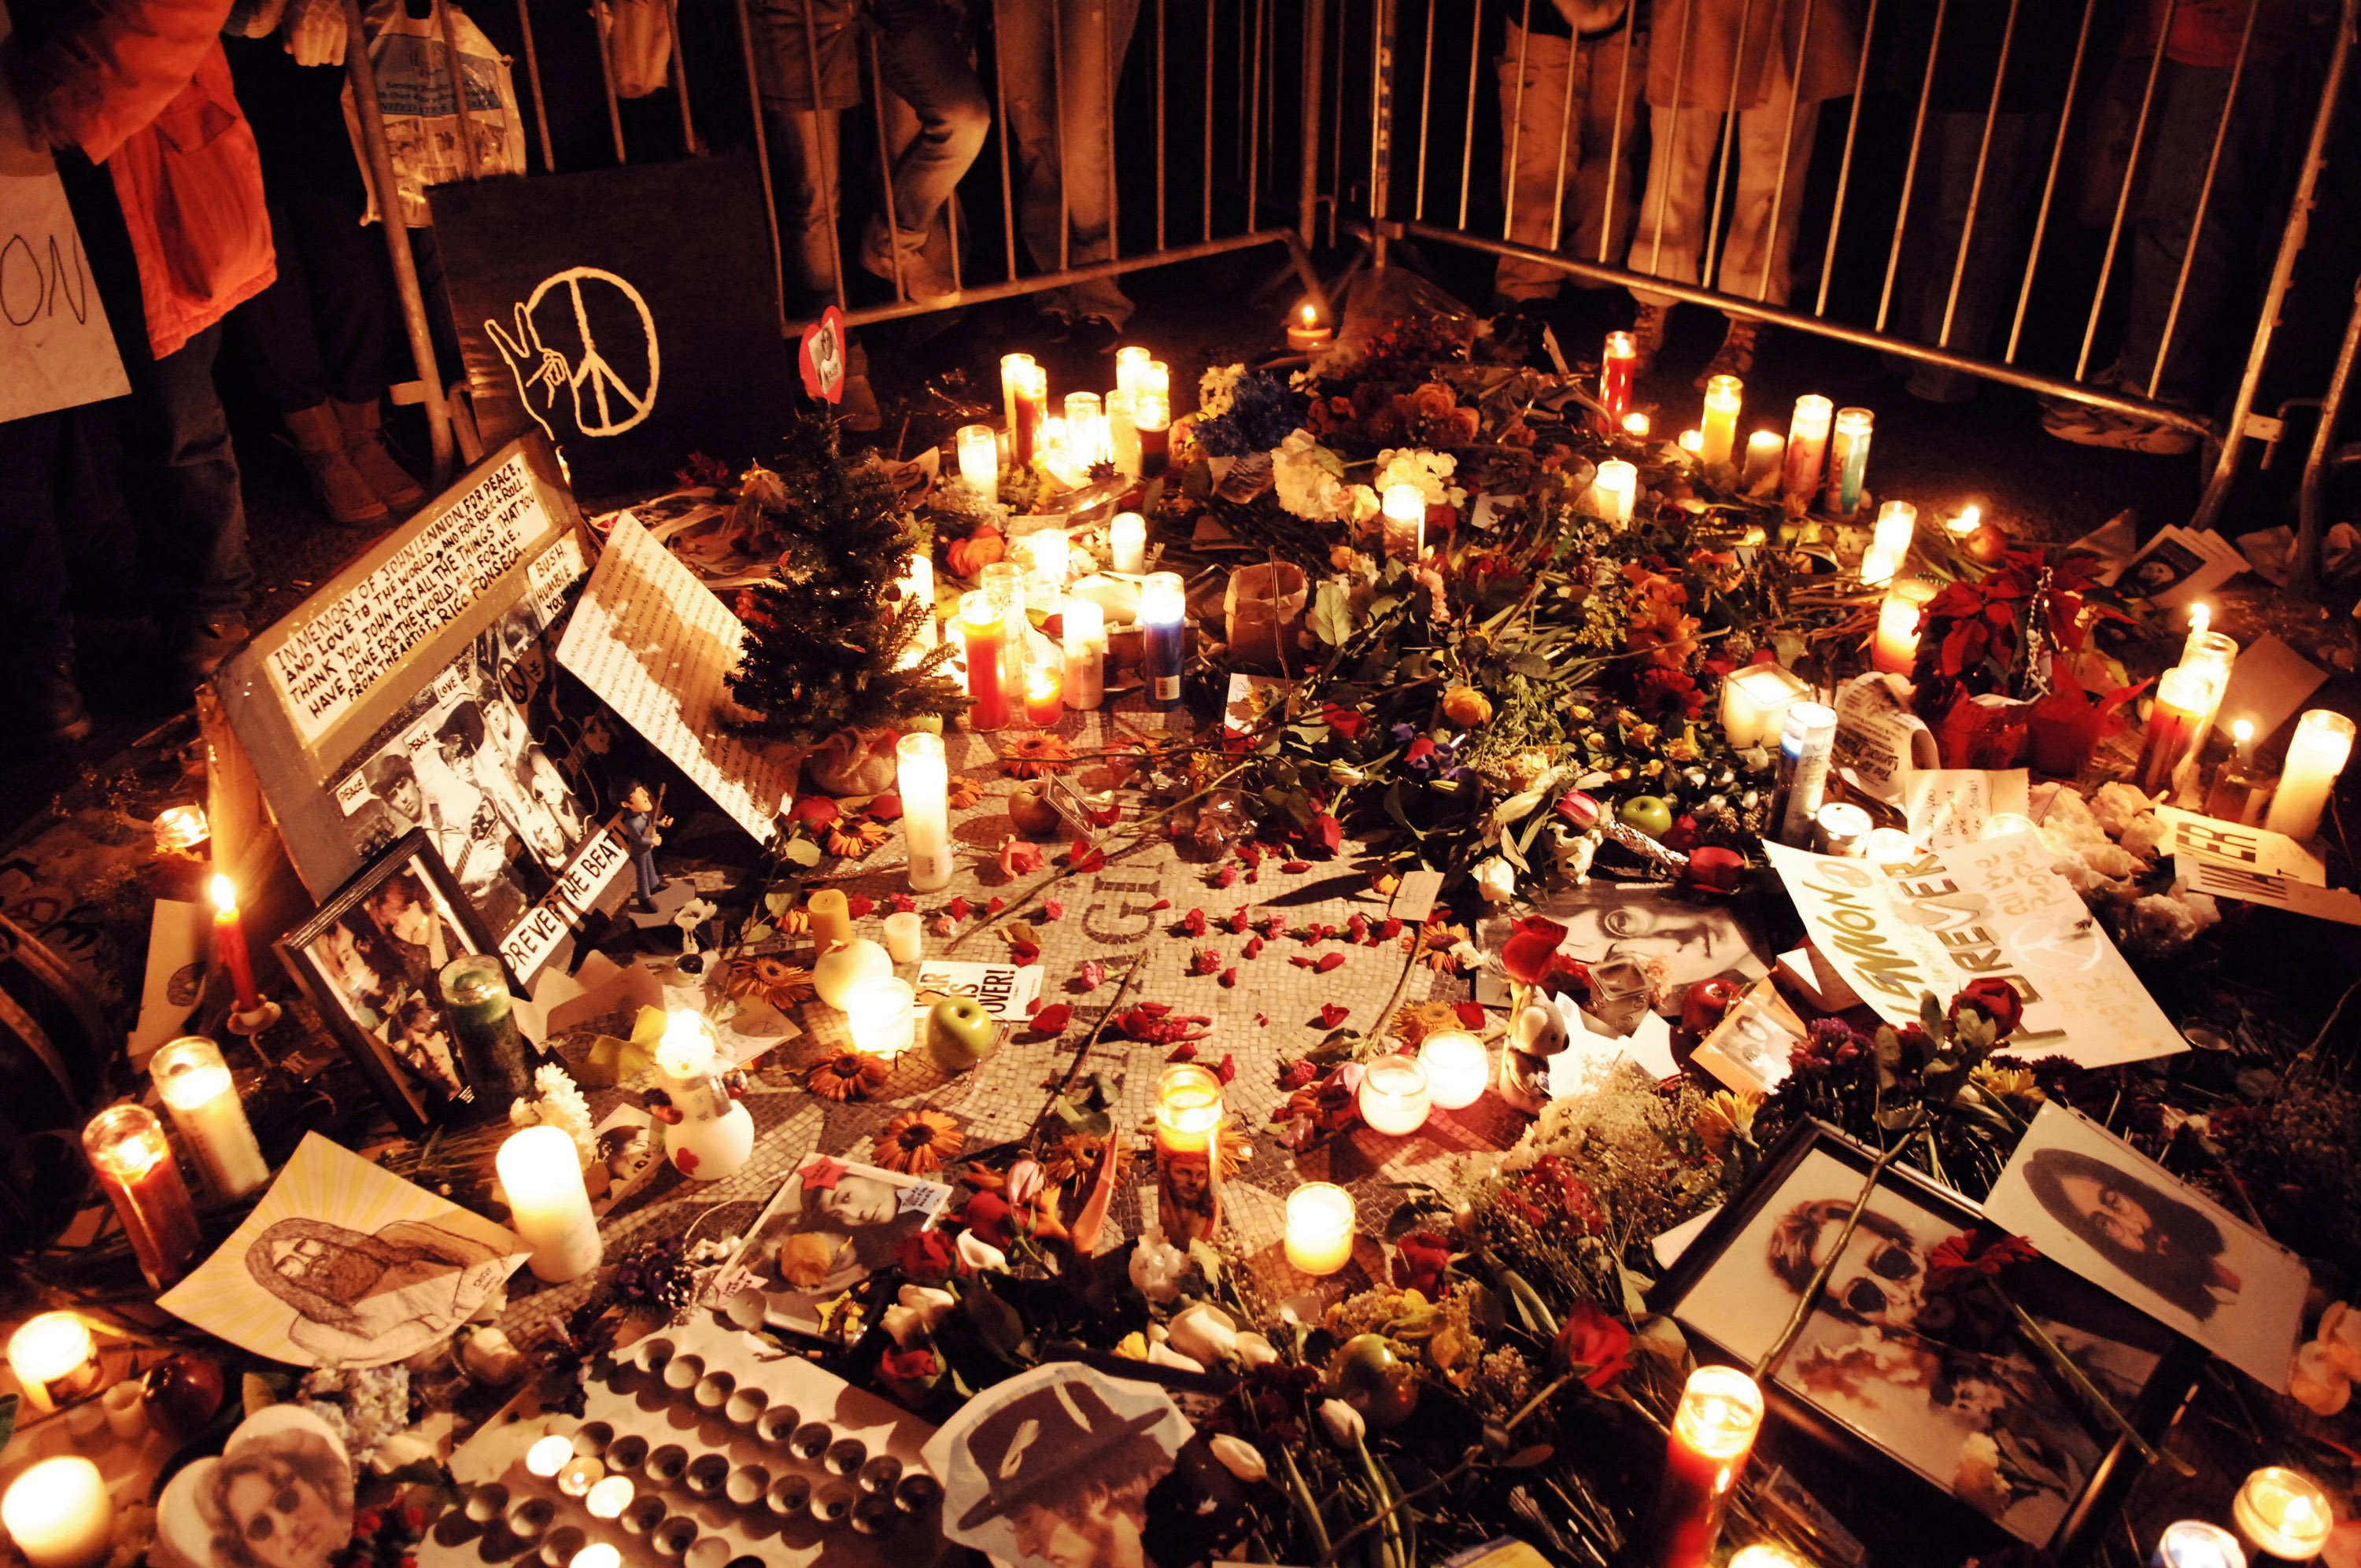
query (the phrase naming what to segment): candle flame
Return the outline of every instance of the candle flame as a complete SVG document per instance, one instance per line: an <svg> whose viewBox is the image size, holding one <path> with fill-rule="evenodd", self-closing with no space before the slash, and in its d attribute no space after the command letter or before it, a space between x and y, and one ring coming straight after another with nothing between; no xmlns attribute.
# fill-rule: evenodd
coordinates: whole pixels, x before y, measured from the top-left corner
<svg viewBox="0 0 2361 1568"><path fill-rule="evenodd" d="M1651 425L1649 416L1642 412L1633 411L1624 416L1623 426L1626 433L1637 438L1645 438L1650 434Z"/></svg>
<svg viewBox="0 0 2361 1568"><path fill-rule="evenodd" d="M2232 728L2234 740L2241 748L2251 743L2254 732L2254 726L2251 720L2241 718L2234 721Z"/></svg>
<svg viewBox="0 0 2361 1568"><path fill-rule="evenodd" d="M2210 607L2202 601L2198 601L2191 607L2189 628L2191 634L2202 634L2209 630L2211 614Z"/></svg>
<svg viewBox="0 0 2361 1568"><path fill-rule="evenodd" d="M237 904L236 887L231 878L225 873L214 873L210 882L211 899L217 910L226 913L235 911Z"/></svg>
<svg viewBox="0 0 2361 1568"><path fill-rule="evenodd" d="M1701 451L1703 443L1702 431L1695 429L1682 431L1678 440L1679 444L1686 452L1696 453Z"/></svg>
<svg viewBox="0 0 2361 1568"><path fill-rule="evenodd" d="M1317 324L1317 313L1314 306L1307 302L1301 307L1300 317L1302 327L1311 328Z"/></svg>

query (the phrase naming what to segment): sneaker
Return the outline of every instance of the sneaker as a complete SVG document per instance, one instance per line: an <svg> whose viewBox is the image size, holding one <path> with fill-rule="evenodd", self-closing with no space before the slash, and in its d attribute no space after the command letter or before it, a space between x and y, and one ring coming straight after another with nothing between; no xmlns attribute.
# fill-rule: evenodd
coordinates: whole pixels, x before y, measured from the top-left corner
<svg viewBox="0 0 2361 1568"><path fill-rule="evenodd" d="M1093 354L1111 354L1121 342L1123 333L1113 322L1098 316L1086 315L1075 320L1066 340Z"/></svg>
<svg viewBox="0 0 2361 1568"><path fill-rule="evenodd" d="M897 243L889 247L887 226L881 215L873 215L865 227L858 261L864 270L890 282L896 279L895 250L899 251L899 279L902 291L911 302L928 308L938 308L957 302L962 292L950 275L925 254L923 235L899 234Z"/></svg>
<svg viewBox="0 0 2361 1568"><path fill-rule="evenodd" d="M1636 380L1647 375L1665 342L1671 306L1642 302L1638 305L1631 331L1637 351L1633 374Z"/></svg>
<svg viewBox="0 0 2361 1568"><path fill-rule="evenodd" d="M852 375L846 379L839 406L840 415L847 428L858 433L873 433L882 428L882 412L869 378L864 375Z"/></svg>
<svg viewBox="0 0 2361 1568"><path fill-rule="evenodd" d="M1695 379L1695 386L1703 389L1714 377L1725 375L1745 378L1752 373L1759 347L1766 330L1759 322L1733 317L1729 320L1723 342L1717 353Z"/></svg>
<svg viewBox="0 0 2361 1568"><path fill-rule="evenodd" d="M2183 455L2195 451L2199 440L2194 433L2139 416L2053 399L2046 401L2040 423L2048 434L2073 444L2165 455Z"/></svg>
<svg viewBox="0 0 2361 1568"><path fill-rule="evenodd" d="M242 619L225 621L199 622L190 630L177 656L182 674L192 685L211 676L228 655L249 638L249 630Z"/></svg>

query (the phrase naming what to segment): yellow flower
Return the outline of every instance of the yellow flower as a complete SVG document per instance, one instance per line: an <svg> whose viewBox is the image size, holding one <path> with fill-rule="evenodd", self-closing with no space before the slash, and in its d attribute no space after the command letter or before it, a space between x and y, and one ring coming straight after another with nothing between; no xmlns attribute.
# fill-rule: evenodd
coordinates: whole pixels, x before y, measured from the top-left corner
<svg viewBox="0 0 2361 1568"><path fill-rule="evenodd" d="M1460 686L1450 691L1444 699L1443 711L1447 718L1463 728L1477 728L1491 719L1493 709L1490 699L1481 691L1470 686Z"/></svg>
<svg viewBox="0 0 2361 1568"><path fill-rule="evenodd" d="M1144 1361L1148 1359L1148 1346L1143 1332L1133 1331L1119 1341L1115 1349L1115 1354L1130 1359Z"/></svg>
<svg viewBox="0 0 2361 1568"><path fill-rule="evenodd" d="M1696 1130L1708 1153L1718 1158L1722 1157L1736 1140L1751 1139L1755 1114L1763 1102L1762 1094L1721 1090L1714 1092L1697 1114Z"/></svg>
<svg viewBox="0 0 2361 1568"><path fill-rule="evenodd" d="M2036 1104L2043 1102L2046 1098L2032 1072L2023 1067L1999 1066L1988 1060L1977 1063L1971 1072L1971 1080L1977 1088L1996 1098L2008 1101L2022 1101Z"/></svg>

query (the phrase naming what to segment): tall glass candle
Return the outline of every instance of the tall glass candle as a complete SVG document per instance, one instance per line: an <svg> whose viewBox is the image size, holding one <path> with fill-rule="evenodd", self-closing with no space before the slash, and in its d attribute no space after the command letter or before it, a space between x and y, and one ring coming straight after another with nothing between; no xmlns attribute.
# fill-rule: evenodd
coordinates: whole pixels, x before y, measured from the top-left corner
<svg viewBox="0 0 2361 1568"><path fill-rule="evenodd" d="M2322 1554L2335 1523L2330 1497L2320 1485L2295 1470L2277 1465L2260 1468L2246 1475L2233 1501L2233 1523L2252 1557L2266 1557L2290 1562L2306 1562Z"/></svg>
<svg viewBox="0 0 2361 1568"><path fill-rule="evenodd" d="M1608 410L1610 422L1620 422L1628 410L1631 395L1638 356L1636 340L1630 332L1609 332L1606 336L1600 372L1600 399Z"/></svg>
<svg viewBox="0 0 2361 1568"><path fill-rule="evenodd" d="M1170 1243L1185 1248L1193 1240L1210 1237L1219 1226L1221 1204L1218 1141L1224 1111L1221 1080L1212 1069L1198 1063L1168 1065L1159 1080L1155 1112L1158 1201L1158 1221Z"/></svg>
<svg viewBox="0 0 2361 1568"><path fill-rule="evenodd" d="M2315 837L2329 796L2351 753L2356 731L2355 720L2329 709L2312 709L2301 715L2290 741L2280 781L2265 818L2266 828L2302 841Z"/></svg>
<svg viewBox="0 0 2361 1568"><path fill-rule="evenodd" d="M175 1163L161 1124L153 1113L138 1104L124 1103L104 1109L87 1124L82 1136L87 1157L120 1219L143 1274L151 1287L159 1291L179 1280L195 1262L202 1243L190 1195Z"/></svg>
<svg viewBox="0 0 2361 1568"><path fill-rule="evenodd" d="M526 1044L513 1014L513 1002L498 956L474 953L449 960L438 977L465 1075L479 1109L504 1117L512 1100L533 1094L533 1070Z"/></svg>
<svg viewBox="0 0 2361 1568"><path fill-rule="evenodd" d="M730 1095L723 1078L724 1067L714 1025L702 1014L683 1010L671 1013L655 1053L656 1081L667 1100L662 1117L667 1158L685 1175L698 1180L720 1179L743 1167L752 1153L754 1130L748 1108Z"/></svg>
<svg viewBox="0 0 2361 1568"><path fill-rule="evenodd" d="M1751 490L1764 478L1779 470L1784 452L1784 439L1774 431L1760 430L1750 435L1741 480L1742 488Z"/></svg>
<svg viewBox="0 0 2361 1568"><path fill-rule="evenodd" d="M1071 552L1070 536L1063 528L1047 528L1025 536L1020 543L1020 547L1029 558L1034 576L1050 579L1061 589L1070 574Z"/></svg>
<svg viewBox="0 0 2361 1568"><path fill-rule="evenodd" d="M1284 1217L1284 1255L1290 1266L1306 1274L1326 1277L1342 1269L1351 1259L1356 1223L1356 1205L1347 1190L1329 1182L1308 1182L1294 1189L1286 1199Z"/></svg>
<svg viewBox="0 0 2361 1568"><path fill-rule="evenodd" d="M1424 491L1416 484L1398 483L1387 488L1382 501L1382 540L1386 557L1415 563L1422 554L1427 505Z"/></svg>
<svg viewBox="0 0 2361 1568"><path fill-rule="evenodd" d="M1169 467L1171 411L1168 394L1143 389L1134 397L1134 420L1139 439L1141 454L1140 475L1145 480L1161 477Z"/></svg>
<svg viewBox="0 0 2361 1568"><path fill-rule="evenodd" d="M1018 403L1022 389L1028 385L1038 365L1033 356L1023 353L1011 353L1003 356L1000 362L1005 426L1013 436L1018 423Z"/></svg>
<svg viewBox="0 0 2361 1568"><path fill-rule="evenodd" d="M1105 417L1099 394L1088 391L1069 392L1062 401L1067 428L1067 448L1070 459L1077 468L1085 469L1106 458Z"/></svg>
<svg viewBox="0 0 2361 1568"><path fill-rule="evenodd" d="M997 433L988 425L970 424L960 428L957 433L957 456L961 477L988 501L996 503L998 499L999 449Z"/></svg>
<svg viewBox="0 0 2361 1568"><path fill-rule="evenodd" d="M1703 1568L1710 1558L1726 1501L1763 1422L1763 1398L1754 1380L1734 1368L1703 1365L1689 1376L1670 1429L1664 1469L1649 1523L1650 1550L1644 1560L1653 1568Z"/></svg>
<svg viewBox="0 0 2361 1568"><path fill-rule="evenodd" d="M97 1391L102 1376L93 1338L85 1321L71 1311L46 1311L27 1319L9 1339L6 1354L9 1365L32 1411L43 1413Z"/></svg>
<svg viewBox="0 0 2361 1568"><path fill-rule="evenodd" d="M2202 736L2202 715L2211 693L2203 674L2177 665L2161 675L2150 714L2136 775L2140 788L2151 795L2169 788L2180 767L2192 754Z"/></svg>
<svg viewBox="0 0 2361 1568"><path fill-rule="evenodd" d="M1048 383L1046 370L1028 359L1015 384L1011 426L1011 450L1013 460L1020 466L1030 463L1040 454L1044 422L1048 419Z"/></svg>
<svg viewBox="0 0 2361 1568"><path fill-rule="evenodd" d="M1109 525L1109 540L1112 567L1115 572L1134 575L1146 571L1147 526L1144 517L1137 512L1126 511L1116 514Z"/></svg>
<svg viewBox="0 0 2361 1568"><path fill-rule="evenodd" d="M1708 378L1703 405L1700 457L1708 466L1730 463L1734 447L1735 427L1742 404L1742 381L1737 375L1719 375Z"/></svg>
<svg viewBox="0 0 2361 1568"><path fill-rule="evenodd" d="M1781 730L1778 784L1785 798L1777 833L1781 842L1792 848L1808 848L1813 837L1833 751L1838 724L1835 709L1817 702L1797 702L1787 709Z"/></svg>
<svg viewBox="0 0 2361 1568"><path fill-rule="evenodd" d="M31 1568L95 1568L112 1556L115 1530L114 1507L102 1473L92 1461L75 1454L44 1459L28 1466L12 1480L0 1502L0 1523Z"/></svg>
<svg viewBox="0 0 2361 1568"><path fill-rule="evenodd" d="M1829 455L1828 501L1838 516L1850 517L1858 510L1861 498L1873 424L1873 411L1864 408L1852 407L1839 411L1834 417L1834 434Z"/></svg>
<svg viewBox="0 0 2361 1568"><path fill-rule="evenodd" d="M1906 557L1915 541L1917 510L1914 504L1901 500L1891 500L1883 504L1873 529L1872 548L1889 555L1897 568Z"/></svg>
<svg viewBox="0 0 2361 1568"><path fill-rule="evenodd" d="M1002 688L1011 707L1021 702L1025 687L1027 636L1027 593L1022 567L1016 563L1004 560L984 566L979 575L979 587L999 611L1005 630L999 647ZM975 655L971 648L971 663Z"/></svg>
<svg viewBox="0 0 2361 1568"><path fill-rule="evenodd" d="M1594 481L1591 509L1602 519L1620 527L1630 524L1633 514L1638 477L1636 466L1623 459L1608 459L1598 464Z"/></svg>
<svg viewBox="0 0 2361 1568"><path fill-rule="evenodd" d="M1144 635L1143 663L1150 700L1163 707L1177 703L1180 698L1186 623L1185 596L1181 578L1177 573L1160 572L1148 575L1141 584L1139 615Z"/></svg>
<svg viewBox="0 0 2361 1568"><path fill-rule="evenodd" d="M1065 662L1062 694L1066 707L1078 710L1095 709L1104 702L1104 664L1107 643L1103 607L1098 602L1076 597L1067 600L1062 615L1062 639Z"/></svg>
<svg viewBox="0 0 2361 1568"><path fill-rule="evenodd" d="M1485 1046L1475 1035L1458 1029L1431 1033L1419 1044L1418 1059L1426 1069L1431 1101L1435 1107L1452 1111L1465 1108L1480 1098L1490 1078L1490 1060Z"/></svg>
<svg viewBox="0 0 2361 1568"><path fill-rule="evenodd" d="M1170 367L1167 362L1150 358L1138 369L1133 388L1135 397L1153 396L1164 399L1169 411L1170 393Z"/></svg>
<svg viewBox="0 0 2361 1568"><path fill-rule="evenodd" d="M1833 404L1827 397L1806 393L1795 400L1785 449L1782 488L1783 498L1789 507L1806 507L1818 489L1833 413Z"/></svg>
<svg viewBox="0 0 2361 1568"><path fill-rule="evenodd" d="M942 737L919 730L902 735L896 742L897 785L903 804L903 824L907 853L907 877L913 892L933 892L949 885L955 869L948 814L948 765Z"/></svg>
<svg viewBox="0 0 2361 1568"><path fill-rule="evenodd" d="M926 613L918 627L918 646L927 649L934 647L940 637L936 610L937 600L935 574L931 556L922 548L912 554L896 586L902 596L920 605ZM904 663L914 664L921 655L915 650L906 651Z"/></svg>
<svg viewBox="0 0 2361 1568"><path fill-rule="evenodd" d="M1397 1054L1372 1060L1366 1068L1357 1096L1357 1105L1363 1118L1373 1130L1391 1135L1405 1135L1416 1132L1428 1120L1432 1101L1426 1069L1413 1057Z"/></svg>
<svg viewBox="0 0 2361 1568"><path fill-rule="evenodd" d="M1126 397L1135 396L1143 387L1143 379L1152 360L1151 351L1144 346L1127 345L1118 349L1115 361L1117 390Z"/></svg>
<svg viewBox="0 0 2361 1568"><path fill-rule="evenodd" d="M2204 710L2201 734L2210 734L2218 718L2238 652L2238 643L2228 635L2199 628L2191 631L2185 641L2180 666L2198 671L2208 682L2210 697Z"/></svg>
<svg viewBox="0 0 2361 1568"><path fill-rule="evenodd" d="M2246 1554L2237 1538L2217 1525L2199 1520L2180 1520L2168 1525L2160 1534L2151 1560L2152 1568L2246 1568Z"/></svg>
<svg viewBox="0 0 2361 1568"><path fill-rule="evenodd" d="M1738 750L1765 745L1778 739L1787 709L1810 696L1810 685L1784 667L1768 663L1752 663L1730 673L1724 680L1719 716L1730 747Z"/></svg>
<svg viewBox="0 0 2361 1568"><path fill-rule="evenodd" d="M845 1001L846 1026L855 1048L864 1055L893 1060L910 1049L916 1039L917 1003L915 988L907 981L895 977L873 977L858 983Z"/></svg>
<svg viewBox="0 0 2361 1568"><path fill-rule="evenodd" d="M496 1155L496 1170L511 1208L511 1225L532 1250L528 1264L537 1278L554 1283L575 1279L598 1266L603 1250L586 1188L578 1148L572 1136L561 1128L544 1123L519 1130L503 1141Z"/></svg>
<svg viewBox="0 0 2361 1568"><path fill-rule="evenodd" d="M1916 666L1924 609L1938 590L1927 579L1913 577L1894 583L1882 604L1872 645L1872 667L1882 672L1906 674Z"/></svg>
<svg viewBox="0 0 2361 1568"><path fill-rule="evenodd" d="M234 883L228 875L217 873L211 878L211 895L215 907L214 935L215 950L232 983L236 1012L244 1014L258 1013L261 1005Z"/></svg>
<svg viewBox="0 0 2361 1568"><path fill-rule="evenodd" d="M961 596L960 624L965 650L968 686L972 702L966 718L971 729L987 733L1006 727L1010 715L1008 696L1002 681L1002 649L1007 630L1002 612L985 593L977 589Z"/></svg>
<svg viewBox="0 0 2361 1568"><path fill-rule="evenodd" d="M210 1187L221 1197L236 1198L262 1185L270 1174L218 1045L207 1037L192 1036L175 1039L159 1049L150 1060L151 1075L175 1129Z"/></svg>
<svg viewBox="0 0 2361 1568"><path fill-rule="evenodd" d="M2211 785L2204 806L2205 816L2250 827L2258 825L2277 779L2257 766L2254 755L2254 722L2242 717L2232 724L2233 754L2224 760Z"/></svg>
<svg viewBox="0 0 2361 1568"><path fill-rule="evenodd" d="M1140 475L1141 449L1136 420L1134 394L1118 389L1106 395L1105 407L1110 458L1119 474L1135 478Z"/></svg>

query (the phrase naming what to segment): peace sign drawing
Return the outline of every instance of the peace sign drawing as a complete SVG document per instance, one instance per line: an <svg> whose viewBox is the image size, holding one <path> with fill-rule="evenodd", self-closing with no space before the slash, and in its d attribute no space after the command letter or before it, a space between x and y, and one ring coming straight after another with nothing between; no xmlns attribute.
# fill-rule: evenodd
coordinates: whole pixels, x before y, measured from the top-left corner
<svg viewBox="0 0 2361 1568"><path fill-rule="evenodd" d="M510 367L525 411L554 441L577 433L588 437L612 437L647 420L655 405L661 366L660 348L654 319L641 293L624 279L600 269L577 266L544 279L525 301L513 305L514 334L489 318L483 325ZM551 422L558 416L561 391L570 396L572 431L561 433Z"/></svg>

